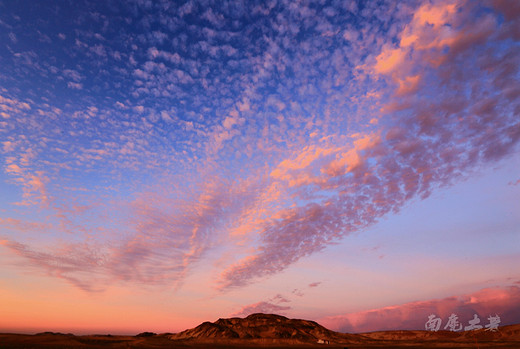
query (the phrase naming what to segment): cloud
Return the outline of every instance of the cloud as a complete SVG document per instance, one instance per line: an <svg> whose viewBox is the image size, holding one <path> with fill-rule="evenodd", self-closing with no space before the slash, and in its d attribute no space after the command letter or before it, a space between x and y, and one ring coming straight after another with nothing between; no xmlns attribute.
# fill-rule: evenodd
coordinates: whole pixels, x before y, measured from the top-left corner
<svg viewBox="0 0 520 349"><path fill-rule="evenodd" d="M509 182L508 185L510 185L514 186L520 184L520 179L517 179L519 180Z"/></svg>
<svg viewBox="0 0 520 349"><path fill-rule="evenodd" d="M278 294L270 299L269 298L269 302L280 303L290 303L290 300L286 298L280 294Z"/></svg>
<svg viewBox="0 0 520 349"><path fill-rule="evenodd" d="M59 260L65 251L80 251L86 246L72 244L63 249L30 246L29 240L8 234L9 249L51 275L64 275L81 287L99 281L94 290L119 281L158 285L178 285L209 251L238 251L219 265L217 284L221 290L243 286L282 271L300 259L317 252L399 209L413 198L425 198L434 190L463 178L469 171L507 157L516 149L520 135L518 120L518 17L510 16L502 1L470 2L427 1L413 9L409 3L367 2L361 10L353 3L320 9L313 6L270 3L249 8L241 5L215 4L211 10L194 1L169 6L143 0L129 10L133 16L107 15L103 9L91 11L83 27L75 22L75 41L61 35L60 47L20 54L4 60L13 89L0 89L0 127L3 170L11 184L22 188L22 203L39 205L57 235L66 232L72 241L102 240L107 246L101 265L95 263L86 269L73 260L63 259L68 268L58 271L36 259ZM59 71L73 94L64 93L51 77ZM368 18L345 28L354 13ZM10 222L9 229L21 231L32 225ZM65 207L93 207L69 213ZM19 59L32 64L21 67ZM16 35L20 42L27 35Z"/></svg>
<svg viewBox="0 0 520 349"><path fill-rule="evenodd" d="M488 288L469 294L425 301L420 301L344 315L328 317L319 320L324 326L342 332L364 332L390 330L423 330L429 315L434 314L442 319L442 328L445 326L447 319L452 313L456 314L463 325L467 325L469 320L473 319L474 314L478 315L483 325L488 323L487 318L498 314L501 320L501 325L515 324L520 321L520 288L516 286Z"/></svg>
<svg viewBox="0 0 520 349"><path fill-rule="evenodd" d="M235 317L245 317L249 315L254 313L277 314L284 314L284 312L291 309L291 306L282 306L263 301L245 306L240 310L230 315L230 316Z"/></svg>
<svg viewBox="0 0 520 349"><path fill-rule="evenodd" d="M192 12L195 6L194 2L192 1L188 1L180 7L178 11L180 16L182 17Z"/></svg>
<svg viewBox="0 0 520 349"><path fill-rule="evenodd" d="M15 99L8 98L0 95L0 110L7 115L10 115L6 113L21 114L31 109L30 105L28 103L19 101Z"/></svg>
<svg viewBox="0 0 520 349"><path fill-rule="evenodd" d="M293 289L291 293L299 297L303 297L304 295L305 294L298 289Z"/></svg>
<svg viewBox="0 0 520 349"><path fill-rule="evenodd" d="M19 258L12 259L15 264L26 269L62 279L86 292L104 291L113 284L132 283L146 288L161 287L179 288L188 274L210 248L220 240L219 231L226 228L230 217L234 217L243 207L247 207L249 199L247 188L236 188L230 193L228 183L206 180L202 187L190 196L181 197L175 187L167 189L161 186L154 191L141 191L132 202L104 202L96 197L90 206L73 205L72 198L61 198L53 203L48 224L10 219L0 219L0 225L10 231L33 233L46 229L48 233L65 232L79 236L82 231L88 241L77 243L60 243L50 247L33 247L28 244L15 241L11 238L4 238L4 246ZM82 204L88 199L75 194ZM89 238L96 234L96 243ZM275 301L283 301L280 295ZM107 221L112 225L105 227Z"/></svg>
<svg viewBox="0 0 520 349"><path fill-rule="evenodd" d="M177 64L181 62L181 58L178 53L172 53L165 51L159 50L154 47L152 47L148 49L148 55L150 59L161 58L174 64Z"/></svg>
<svg viewBox="0 0 520 349"><path fill-rule="evenodd" d="M6 158L5 173L8 174L12 179L12 180L23 188L23 200L17 203L19 205L27 205L40 204L43 206L47 206L50 199L50 195L47 188L47 184L49 180L48 176L42 171L32 171L30 165L34 157L36 156L35 151L29 148L17 158L13 157ZM5 151L13 150L12 143L8 143L9 147L5 147L5 142L4 147Z"/></svg>
<svg viewBox="0 0 520 349"><path fill-rule="evenodd" d="M67 87L68 87L72 89L80 90L83 89L83 85L80 83L69 82L67 83Z"/></svg>
<svg viewBox="0 0 520 349"><path fill-rule="evenodd" d="M63 70L63 75L67 78L72 80L75 82L79 82L84 79L84 75L83 77L77 70L70 69L67 69Z"/></svg>
<svg viewBox="0 0 520 349"><path fill-rule="evenodd" d="M89 48L90 52L91 52L101 57L105 57L107 56L106 49L103 45L99 44L97 44Z"/></svg>
<svg viewBox="0 0 520 349"><path fill-rule="evenodd" d="M406 52L400 48L386 47L376 58L377 63L376 63L375 67L376 72L384 74L388 73L394 70L401 65L404 61Z"/></svg>
<svg viewBox="0 0 520 349"><path fill-rule="evenodd" d="M142 201L153 196L143 196L129 208L134 218L130 221L123 222L126 228L122 238L115 239L116 230L111 229L99 230L98 233L109 232L107 241L76 243L64 243L42 251L32 248L28 245L5 239L3 245L23 259L16 260L19 265L30 270L42 272L47 275L63 279L84 291L91 292L102 291L114 283L129 282L147 287L166 286L175 288L179 287L188 271L210 245L213 238L211 232L216 222L209 217L218 217L218 206L210 200L219 200L209 192L200 197L200 205L191 205L177 215L167 213L168 207L161 207L159 201L153 204ZM54 231L71 226L74 233L78 233L82 227L75 225L77 217L88 215L93 216L96 212L88 208L79 209L72 212L70 208L56 208L58 217L63 217L64 226L47 226ZM10 228L34 231L37 226L10 220L0 223ZM111 207L99 207L107 211ZM87 234L94 229L89 227Z"/></svg>
<svg viewBox="0 0 520 349"><path fill-rule="evenodd" d="M38 252L30 249L27 245L7 240L2 240L0 244L5 246L19 256L24 258L24 266L27 266L38 271L44 271L47 275L63 279L84 291L89 292L97 292L101 290L99 287L100 281L96 279L106 277L98 274L99 267L103 265L104 256L97 250L89 248L87 245L71 245L65 246L59 252L59 254L54 254L43 252Z"/></svg>
<svg viewBox="0 0 520 349"><path fill-rule="evenodd" d="M426 198L437 187L449 185L462 178L473 168L511 155L520 140L519 102L510 98L506 91L518 88L518 81L508 77L518 73L518 65L498 63L513 58L519 60L520 52L501 40L504 28L497 28L496 13L478 12L482 9L477 6L458 7L451 2L438 1L419 6L409 25L405 25L400 35L405 40L396 48L384 44L380 54L369 69L375 82L385 78L388 88L379 93L391 97L380 107L386 121L375 135L362 135L349 142L334 141L336 146L312 144L290 152L271 172L272 186L283 187L286 183L290 188L285 192L293 206L273 210L261 224L258 244L248 256L228 266L220 276L220 289L238 287L281 271L300 259L323 249L328 245L352 233L369 226L388 213L397 212L410 198ZM489 50L495 50L496 55L488 55ZM480 16L483 22L474 21Z"/></svg>
<svg viewBox="0 0 520 349"><path fill-rule="evenodd" d="M52 229L53 225L48 223L38 222L30 222L26 220L17 219L11 218L0 218L0 227L5 231L13 230L21 233L38 232L42 234Z"/></svg>
<svg viewBox="0 0 520 349"><path fill-rule="evenodd" d="M18 41L17 36L16 38L16 34L15 34L11 32L11 33L8 34L9 37L12 42L16 44Z"/></svg>

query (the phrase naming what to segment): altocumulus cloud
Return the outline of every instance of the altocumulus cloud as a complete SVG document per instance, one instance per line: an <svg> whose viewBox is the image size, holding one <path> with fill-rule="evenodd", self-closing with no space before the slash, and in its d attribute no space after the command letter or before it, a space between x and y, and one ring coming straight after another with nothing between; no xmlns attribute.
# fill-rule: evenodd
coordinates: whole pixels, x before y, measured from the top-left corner
<svg viewBox="0 0 520 349"><path fill-rule="evenodd" d="M162 2L136 1L120 7L85 1L78 7L57 6L55 11L64 15L63 27L54 28L47 7L41 9L40 31L50 38L42 43L24 26L25 15L1 19L16 37L2 53L0 100L1 163L6 183L21 190L19 194L9 191L7 206L0 221L2 245L19 257L15 263L65 280L86 291L99 291L116 282L180 286L190 271L212 252L237 252L216 267L216 287L221 290L244 286L282 271L300 259L374 223L386 214L399 211L410 199L427 197L432 191L465 178L473 169L491 164L512 154L520 140L518 67L519 9L502 1L389 1L311 6L283 1L258 4L219 2L208 6L196 1L167 6ZM287 306L260 302L249 309L278 311ZM45 229L44 244L34 247L32 237ZM56 36L55 32L76 33Z"/></svg>

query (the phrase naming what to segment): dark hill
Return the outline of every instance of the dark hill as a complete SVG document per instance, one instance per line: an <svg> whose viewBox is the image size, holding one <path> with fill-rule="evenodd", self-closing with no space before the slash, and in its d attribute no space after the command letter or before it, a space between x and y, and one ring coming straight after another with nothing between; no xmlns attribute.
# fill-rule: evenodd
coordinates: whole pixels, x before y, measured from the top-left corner
<svg viewBox="0 0 520 349"><path fill-rule="evenodd" d="M360 335L343 334L329 330L313 321L294 319L290 319L280 315L256 313L243 318L233 317L235 318L219 319L214 322L205 322L198 326L170 336L174 340L197 340L212 341L216 339L239 340L248 340L259 343L272 343L276 342L285 343L317 343L318 340L327 340L331 342L357 342L364 341L366 338Z"/></svg>

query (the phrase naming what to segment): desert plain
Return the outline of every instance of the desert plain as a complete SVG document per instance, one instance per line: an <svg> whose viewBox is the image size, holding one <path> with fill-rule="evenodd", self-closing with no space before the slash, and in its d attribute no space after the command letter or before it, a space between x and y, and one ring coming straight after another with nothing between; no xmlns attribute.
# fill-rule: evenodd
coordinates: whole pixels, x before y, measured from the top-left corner
<svg viewBox="0 0 520 349"><path fill-rule="evenodd" d="M509 348L520 348L520 324L499 327L497 331L478 330L457 332L443 331L436 332L417 330L382 331L357 334L342 333L329 330L313 321L287 318L283 316L271 314L253 314L243 318L218 319L214 322L205 322L194 328L177 333L167 333L157 334L150 332L144 332L134 336L126 336L105 334L81 335L45 332L32 335L5 333L0 335L0 349L11 349L54 348L60 349L71 348L230 348L341 348Z"/></svg>

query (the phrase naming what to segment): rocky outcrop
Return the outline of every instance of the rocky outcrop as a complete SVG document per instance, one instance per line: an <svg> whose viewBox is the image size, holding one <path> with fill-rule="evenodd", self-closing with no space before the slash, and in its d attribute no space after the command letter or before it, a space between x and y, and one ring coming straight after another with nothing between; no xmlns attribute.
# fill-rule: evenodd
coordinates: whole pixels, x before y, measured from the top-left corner
<svg viewBox="0 0 520 349"><path fill-rule="evenodd" d="M205 322L196 327L170 336L170 339L177 340L205 340L209 341L221 339L232 340L249 340L253 342L273 343L277 342L292 343L316 343L320 339L332 342L344 342L347 340L361 339L362 336L338 333L327 329L313 321L293 319L278 315L257 313L250 315L245 318L231 318L219 319L214 322Z"/></svg>

